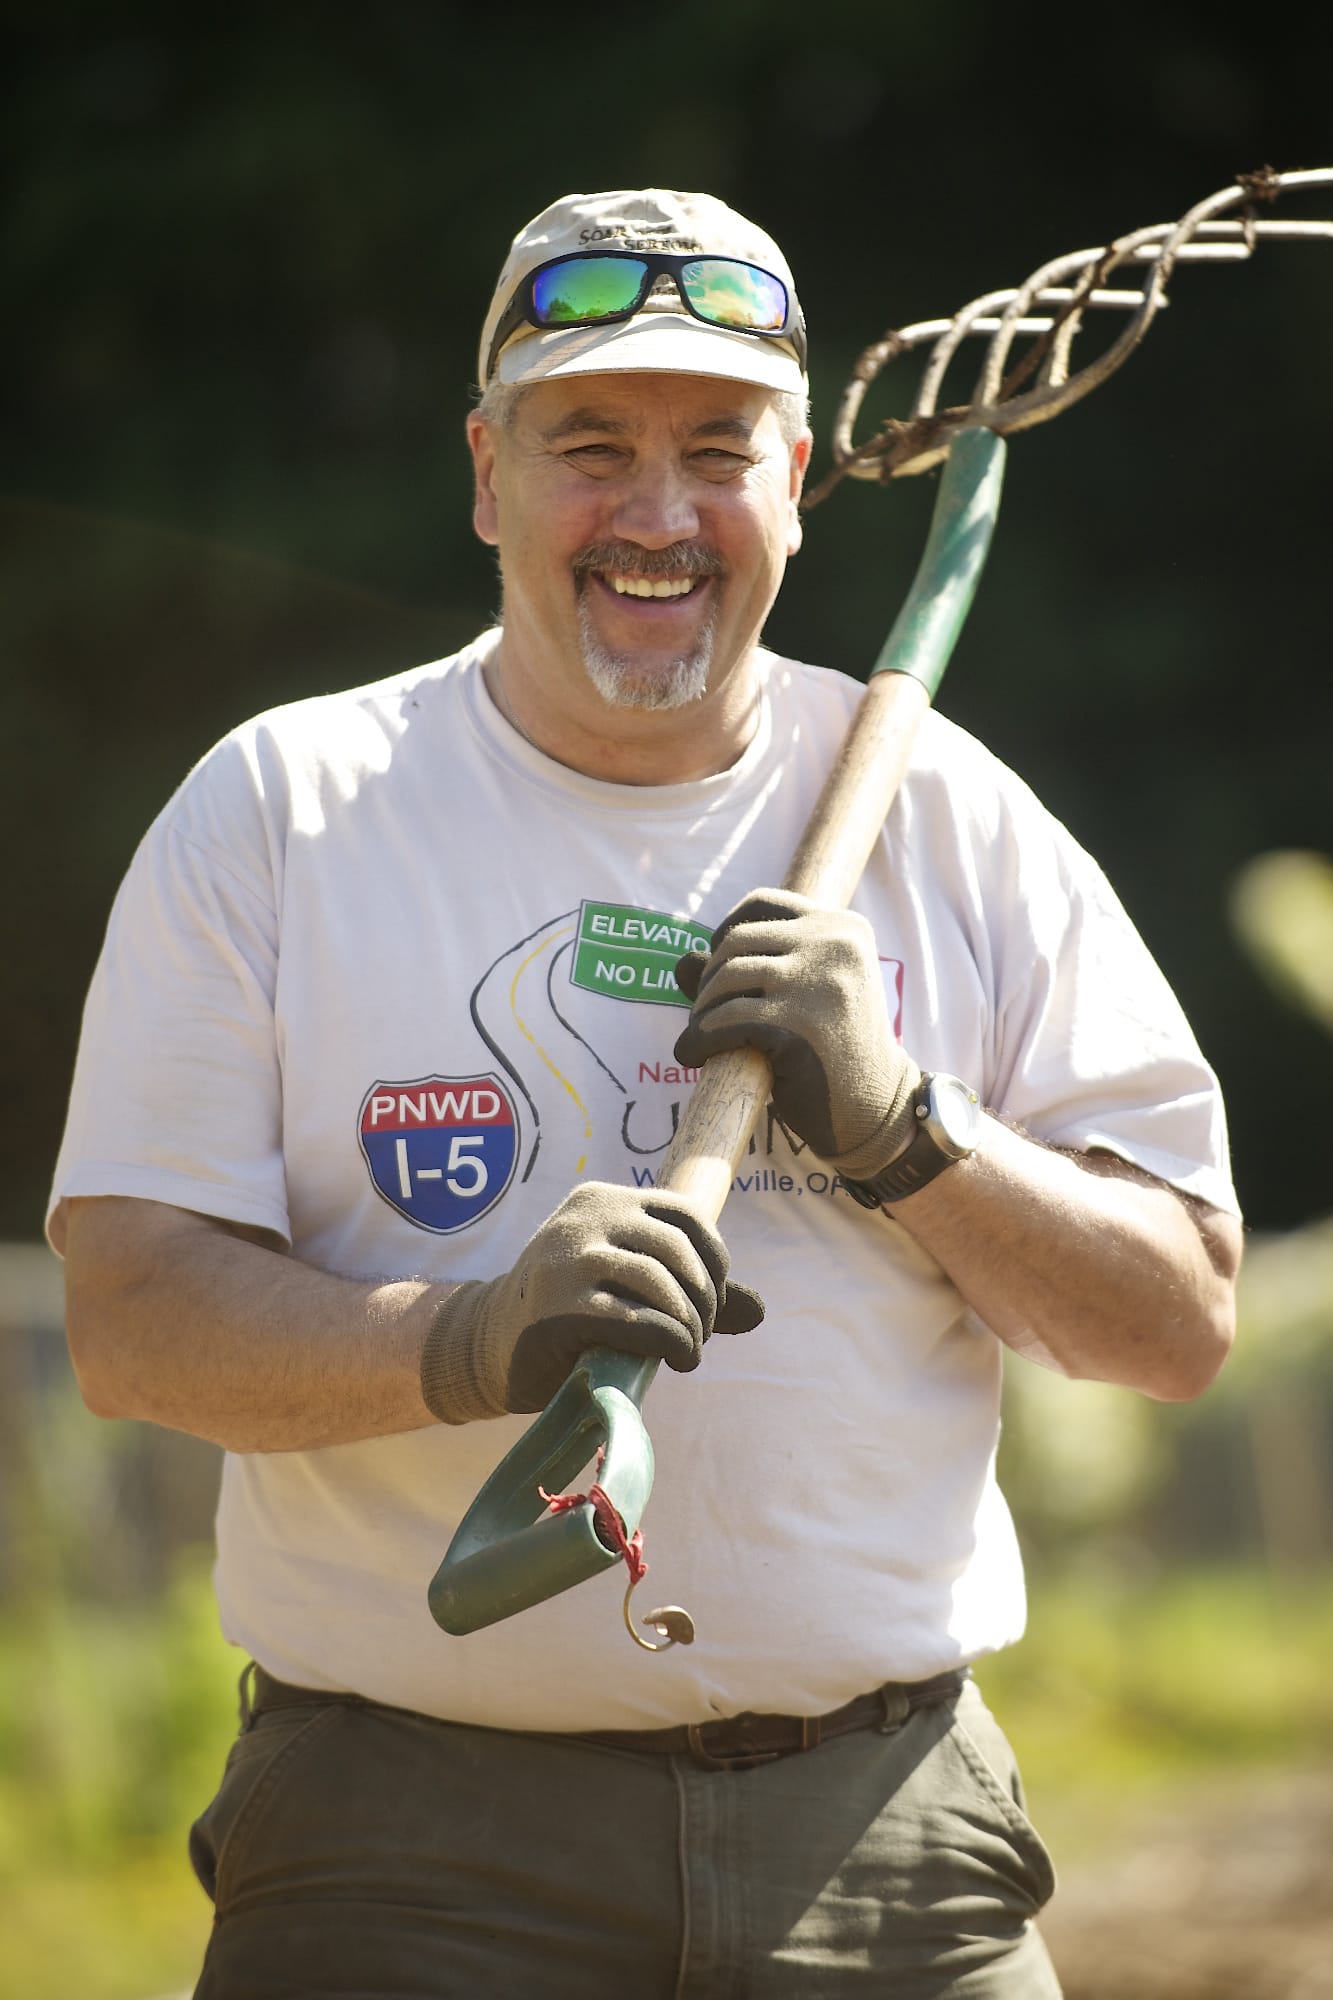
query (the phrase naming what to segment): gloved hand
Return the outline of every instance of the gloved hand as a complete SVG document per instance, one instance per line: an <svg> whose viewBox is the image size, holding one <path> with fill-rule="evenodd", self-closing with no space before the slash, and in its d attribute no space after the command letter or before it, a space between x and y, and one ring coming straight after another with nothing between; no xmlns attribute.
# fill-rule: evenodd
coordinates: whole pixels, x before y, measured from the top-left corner
<svg viewBox="0 0 1333 2000"><path fill-rule="evenodd" d="M574 1190L536 1231L511 1271L492 1281L464 1281L440 1304L428 1332L421 1364L422 1397L435 1415L450 1424L543 1409L586 1347L604 1345L635 1356L660 1359L682 1373L698 1367L704 1343L714 1331L731 1334L752 1330L765 1315L757 1293L726 1282L729 1258L720 1236L680 1195L589 1181Z"/></svg>
<svg viewBox="0 0 1333 2000"><path fill-rule="evenodd" d="M764 1051L773 1066L772 1104L784 1124L845 1178L870 1179L906 1148L916 1126L913 1101L921 1072L896 1040L891 1026L872 928L859 913L823 909L793 891L764 889L747 896L730 911L716 931L711 956L690 952L676 965L676 979L693 1004L689 1023L675 1045L677 1061L695 1067L719 1051L747 1045Z"/></svg>

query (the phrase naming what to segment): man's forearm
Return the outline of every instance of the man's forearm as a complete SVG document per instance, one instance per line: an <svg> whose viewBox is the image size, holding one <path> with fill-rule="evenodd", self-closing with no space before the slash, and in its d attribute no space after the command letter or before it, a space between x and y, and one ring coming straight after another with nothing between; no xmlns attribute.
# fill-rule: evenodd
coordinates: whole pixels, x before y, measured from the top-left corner
<svg viewBox="0 0 1333 2000"><path fill-rule="evenodd" d="M1104 1154L1075 1157L1052 1151L988 1117L979 1151L892 1208L893 1217L942 1265L964 1298L1007 1346L1077 1377L1117 1383L1165 1400L1186 1400L1206 1388L1225 1359L1234 1331L1234 1280L1240 1257L1241 1231L1234 1219L1186 1200Z"/></svg>
<svg viewBox="0 0 1333 2000"><path fill-rule="evenodd" d="M71 1352L85 1401L99 1416L140 1418L191 1433L240 1452L310 1449L424 1427L436 1421L421 1399L419 1359L433 1312L454 1287L416 1279L361 1283L327 1274L203 1216L147 1201L110 1197L70 1203L66 1224L67 1322Z"/></svg>

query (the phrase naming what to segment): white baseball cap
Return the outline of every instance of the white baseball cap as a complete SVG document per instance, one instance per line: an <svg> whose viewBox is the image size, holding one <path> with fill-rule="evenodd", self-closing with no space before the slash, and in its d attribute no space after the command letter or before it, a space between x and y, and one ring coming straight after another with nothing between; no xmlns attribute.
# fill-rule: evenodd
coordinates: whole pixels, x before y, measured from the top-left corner
<svg viewBox="0 0 1333 2000"><path fill-rule="evenodd" d="M805 395L804 325L789 268L774 239L718 199L704 194L648 189L568 195L541 212L514 239L484 323L479 350L478 380L516 384L557 377L628 370L680 372L724 377ZM669 274L659 276L632 317L573 327L539 327L521 318L494 352L496 335L526 279L554 259L602 251L720 258L754 266L779 282L786 295L786 318L780 331L741 331L693 315Z"/></svg>

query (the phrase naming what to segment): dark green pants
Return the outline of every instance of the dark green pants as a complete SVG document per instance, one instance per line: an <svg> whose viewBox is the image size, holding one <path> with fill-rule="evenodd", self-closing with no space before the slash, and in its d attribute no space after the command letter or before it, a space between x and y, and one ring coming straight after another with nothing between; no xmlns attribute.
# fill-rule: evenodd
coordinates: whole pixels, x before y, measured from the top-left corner
<svg viewBox="0 0 1333 2000"><path fill-rule="evenodd" d="M707 1771L692 1760L447 1724L372 1705L339 1701L261 1712L237 1738L218 1795L192 1830L191 1855L217 1911L196 2000L271 2000L271 1996L356 1996L358 2000L754 2000L840 2000L845 1994L925 2000L1058 2000L1059 1987L1032 1921L1054 1886L1049 1858L1024 1814L1013 1754L972 1685L956 1701L918 1710L890 1734L872 1728L746 1771Z"/></svg>

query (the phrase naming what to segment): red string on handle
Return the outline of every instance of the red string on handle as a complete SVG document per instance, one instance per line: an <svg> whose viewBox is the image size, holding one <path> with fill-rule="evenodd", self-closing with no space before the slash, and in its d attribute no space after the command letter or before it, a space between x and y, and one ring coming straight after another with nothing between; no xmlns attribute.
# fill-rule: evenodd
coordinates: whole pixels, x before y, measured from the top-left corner
<svg viewBox="0 0 1333 2000"><path fill-rule="evenodd" d="M636 1585L647 1572L648 1566L644 1558L642 1530L636 1530L632 1537L626 1535L624 1523L602 1486L594 1481L587 1493L552 1496L540 1485L537 1490L552 1514L559 1514L585 1504L593 1505L595 1523L606 1546L613 1549L626 1563L632 1585ZM604 1453L599 1450L596 1464L599 1473Z"/></svg>

